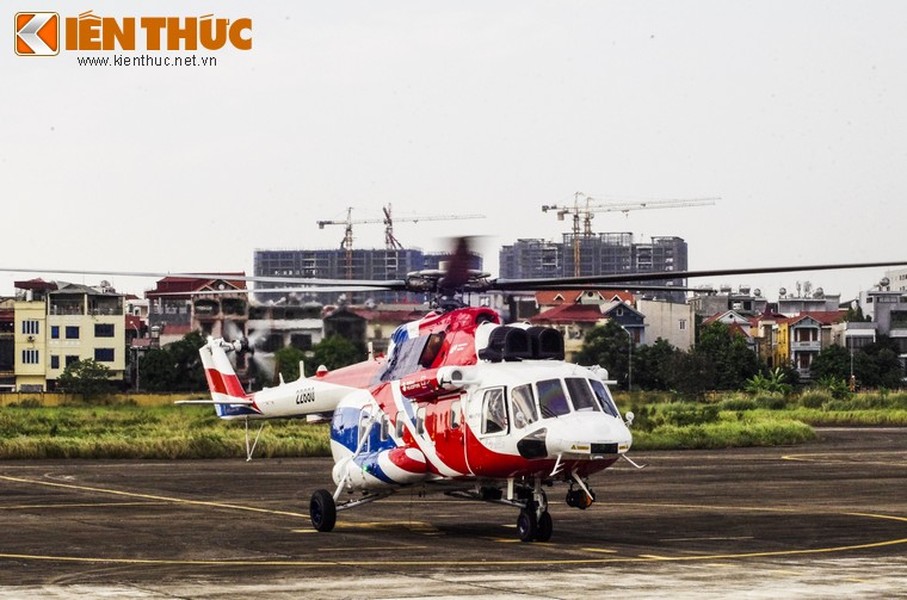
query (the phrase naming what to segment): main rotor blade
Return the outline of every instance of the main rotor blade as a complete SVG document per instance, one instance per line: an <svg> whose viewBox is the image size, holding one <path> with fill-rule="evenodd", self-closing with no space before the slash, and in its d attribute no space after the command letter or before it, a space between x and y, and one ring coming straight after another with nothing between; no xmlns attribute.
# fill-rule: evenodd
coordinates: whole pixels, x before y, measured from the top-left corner
<svg viewBox="0 0 907 600"><path fill-rule="evenodd" d="M372 289L378 289L394 291L403 291L407 289L405 280L356 280L277 276L259 276L228 273L153 272L141 271L87 270L47 268L13 268L0 266L0 272L21 273L45 273L71 275L94 275L118 277L175 278L239 281L258 283L275 283L301 287L314 286L356 287L366 291ZM315 291L325 291L319 289Z"/></svg>
<svg viewBox="0 0 907 600"><path fill-rule="evenodd" d="M786 266L720 269L685 271L649 272L556 278L524 279L495 279L490 282L489 289L512 290L532 290L556 288L568 289L572 286L593 285L604 287L633 287L632 282L694 278L779 273L806 271L819 271L902 266L907 265L907 260L891 261Z"/></svg>

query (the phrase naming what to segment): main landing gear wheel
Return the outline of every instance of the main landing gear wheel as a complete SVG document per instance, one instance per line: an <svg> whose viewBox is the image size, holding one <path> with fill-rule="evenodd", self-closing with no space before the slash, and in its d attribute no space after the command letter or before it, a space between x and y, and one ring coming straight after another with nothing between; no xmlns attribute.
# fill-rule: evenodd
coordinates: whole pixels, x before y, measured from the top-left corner
<svg viewBox="0 0 907 600"><path fill-rule="evenodd" d="M531 509L522 509L519 514L517 521L517 529L518 535L521 541L526 542L532 541L536 538L538 530L538 522L535 514L535 510Z"/></svg>
<svg viewBox="0 0 907 600"><path fill-rule="evenodd" d="M310 503L310 516L313 527L320 532L328 532L332 530L336 522L336 505L331 493L323 489L319 489L313 494Z"/></svg>
<svg viewBox="0 0 907 600"><path fill-rule="evenodd" d="M552 519L547 510L542 512L540 516L536 517L536 510L532 508L527 508L520 511L517 521L517 530L520 540L524 542L536 541L541 542L546 542L550 540L553 532L553 524Z"/></svg>
<svg viewBox="0 0 907 600"><path fill-rule="evenodd" d="M547 510L542 513L538 519L537 527L537 531L534 539L539 542L545 542L549 541L553 532L553 522L551 517Z"/></svg>

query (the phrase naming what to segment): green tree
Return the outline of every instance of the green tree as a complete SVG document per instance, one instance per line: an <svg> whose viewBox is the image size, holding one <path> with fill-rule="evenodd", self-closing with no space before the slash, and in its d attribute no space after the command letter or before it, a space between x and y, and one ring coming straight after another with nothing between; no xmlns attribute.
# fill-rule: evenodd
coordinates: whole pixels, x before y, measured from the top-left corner
<svg viewBox="0 0 907 600"><path fill-rule="evenodd" d="M714 322L701 328L699 340L693 352L715 365L713 389L728 390L741 389L746 385L746 381L762 370L762 365L758 356L747 344L745 337L725 324L718 322Z"/></svg>
<svg viewBox="0 0 907 600"><path fill-rule="evenodd" d="M281 374L285 381L292 381L298 379L300 375L299 368L299 364L305 357L305 353L301 350L293 346L287 346L276 351L274 355L277 372Z"/></svg>
<svg viewBox="0 0 907 600"><path fill-rule="evenodd" d="M816 380L828 379L843 380L849 379L851 362L851 352L842 346L836 345L830 345L820 351L811 362L810 367L810 376Z"/></svg>
<svg viewBox="0 0 907 600"><path fill-rule="evenodd" d="M353 364L365 359L366 355L352 342L345 337L337 336L330 336L313 346L313 360L306 363L306 371L309 376L313 375L318 366L324 365L328 370L332 370Z"/></svg>
<svg viewBox="0 0 907 600"><path fill-rule="evenodd" d="M699 397L709 390L714 389L717 365L703 353L678 351L671 356L664 370L665 379L670 388L686 396Z"/></svg>
<svg viewBox="0 0 907 600"><path fill-rule="evenodd" d="M85 359L67 365L64 371L57 380L58 387L67 393L80 394L84 400L89 400L110 392L114 388L110 379L110 368L92 359Z"/></svg>
<svg viewBox="0 0 907 600"><path fill-rule="evenodd" d="M746 381L745 391L750 394L771 393L779 393L786 396L792 391L792 386L787 381L787 376L784 370L778 367L770 371L767 375L760 373L756 374Z"/></svg>
<svg viewBox="0 0 907 600"><path fill-rule="evenodd" d="M575 362L582 365L598 365L607 369L611 378L617 380L624 388L628 388L628 381L631 349L629 336L621 326L610 319L605 325L594 327L586 334L581 349L574 357Z"/></svg>
<svg viewBox="0 0 907 600"><path fill-rule="evenodd" d="M642 389L651 390L665 390L671 388L671 367L674 356L681 351L662 338L658 338L652 345L639 346L634 350L633 371L634 385Z"/></svg>
<svg viewBox="0 0 907 600"><path fill-rule="evenodd" d="M204 336L199 332L192 332L180 340L158 349L149 350L140 361L140 376L143 388L152 391L170 392L183 391L198 391L205 390L207 386L204 370L198 351L205 343Z"/></svg>

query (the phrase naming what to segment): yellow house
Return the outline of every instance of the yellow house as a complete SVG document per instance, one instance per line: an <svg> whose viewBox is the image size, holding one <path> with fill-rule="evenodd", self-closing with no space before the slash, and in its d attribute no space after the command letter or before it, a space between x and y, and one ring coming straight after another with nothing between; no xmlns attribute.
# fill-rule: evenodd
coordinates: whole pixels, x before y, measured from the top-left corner
<svg viewBox="0 0 907 600"><path fill-rule="evenodd" d="M790 328L788 319L780 319L776 321L776 332L775 344L773 350L774 360L773 364L778 367L787 366L791 366L790 337Z"/></svg>
<svg viewBox="0 0 907 600"><path fill-rule="evenodd" d="M47 357L46 340L46 302L43 294L29 294L14 302L14 371L17 391L45 391Z"/></svg>
<svg viewBox="0 0 907 600"><path fill-rule="evenodd" d="M46 380L51 381L58 379L67 366L75 362L91 359L108 368L111 380L123 380L126 365L125 328L125 307L124 296L106 287L95 288L76 284L65 284L59 289L48 294L47 329L47 363Z"/></svg>
<svg viewBox="0 0 907 600"><path fill-rule="evenodd" d="M14 304L14 362L15 386L18 391L33 392L53 390L58 379L68 365L81 360L92 359L108 368L111 380L123 380L126 362L125 333L125 297L106 287L94 288L82 285L52 283L37 279L16 283L17 295Z"/></svg>

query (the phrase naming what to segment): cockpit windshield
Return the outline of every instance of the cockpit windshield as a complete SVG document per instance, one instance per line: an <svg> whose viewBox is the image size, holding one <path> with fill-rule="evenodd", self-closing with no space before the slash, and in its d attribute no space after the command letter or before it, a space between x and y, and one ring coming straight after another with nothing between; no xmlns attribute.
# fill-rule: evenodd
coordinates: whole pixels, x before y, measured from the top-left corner
<svg viewBox="0 0 907 600"><path fill-rule="evenodd" d="M569 402L560 379L539 380L536 385L538 392L540 409L543 418L562 416L568 414L571 410Z"/></svg>
<svg viewBox="0 0 907 600"><path fill-rule="evenodd" d="M578 412L583 411L600 411L601 409L590 388L588 379L576 377L565 378L566 385L575 410Z"/></svg>
<svg viewBox="0 0 907 600"><path fill-rule="evenodd" d="M620 418L619 412L608 390L601 381L593 380L589 380L596 397L605 413L617 418Z"/></svg>

